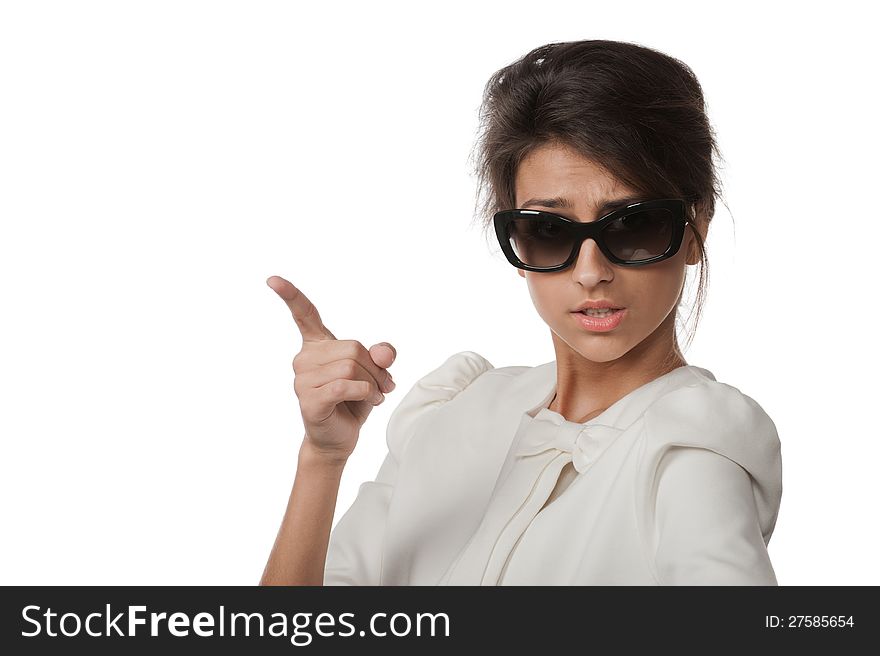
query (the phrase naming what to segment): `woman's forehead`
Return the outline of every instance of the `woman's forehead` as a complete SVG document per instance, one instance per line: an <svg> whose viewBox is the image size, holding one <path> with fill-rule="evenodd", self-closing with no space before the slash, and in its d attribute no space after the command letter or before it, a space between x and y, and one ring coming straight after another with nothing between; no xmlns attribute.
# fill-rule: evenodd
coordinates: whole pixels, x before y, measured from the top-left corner
<svg viewBox="0 0 880 656"><path fill-rule="evenodd" d="M572 209L581 206L600 210L604 203L628 196L634 197L638 195L637 191L626 186L598 164L567 149L545 146L531 153L517 167L514 185L517 202L525 205L531 199L552 200L545 207Z"/></svg>

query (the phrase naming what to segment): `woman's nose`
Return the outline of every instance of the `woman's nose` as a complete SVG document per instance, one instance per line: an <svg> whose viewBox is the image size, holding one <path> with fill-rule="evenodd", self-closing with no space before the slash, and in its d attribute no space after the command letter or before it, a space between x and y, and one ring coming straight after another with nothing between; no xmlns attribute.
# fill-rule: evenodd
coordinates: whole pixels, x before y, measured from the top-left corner
<svg viewBox="0 0 880 656"><path fill-rule="evenodd" d="M572 267L572 276L576 279L586 284L591 284L597 280L608 277L611 273L611 264L593 239L587 237L581 244L575 261Z"/></svg>

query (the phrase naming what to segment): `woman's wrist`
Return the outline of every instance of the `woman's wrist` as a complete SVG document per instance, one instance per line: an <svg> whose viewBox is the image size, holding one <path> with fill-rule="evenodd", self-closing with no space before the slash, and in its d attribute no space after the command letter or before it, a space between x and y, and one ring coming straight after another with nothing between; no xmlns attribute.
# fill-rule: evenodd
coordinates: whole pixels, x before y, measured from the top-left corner
<svg viewBox="0 0 880 656"><path fill-rule="evenodd" d="M315 446L306 435L301 445L298 456L300 466L325 470L333 473L340 472L344 469L350 454L342 454L321 449Z"/></svg>

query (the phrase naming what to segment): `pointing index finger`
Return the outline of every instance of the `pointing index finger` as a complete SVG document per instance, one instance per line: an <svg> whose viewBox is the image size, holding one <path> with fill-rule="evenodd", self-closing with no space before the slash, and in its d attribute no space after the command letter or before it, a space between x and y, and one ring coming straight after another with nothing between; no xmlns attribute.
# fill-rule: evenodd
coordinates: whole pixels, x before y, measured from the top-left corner
<svg viewBox="0 0 880 656"><path fill-rule="evenodd" d="M287 304L304 340L316 340L337 339L324 325L317 309L304 293L287 280L278 276L271 276L266 282L282 299Z"/></svg>

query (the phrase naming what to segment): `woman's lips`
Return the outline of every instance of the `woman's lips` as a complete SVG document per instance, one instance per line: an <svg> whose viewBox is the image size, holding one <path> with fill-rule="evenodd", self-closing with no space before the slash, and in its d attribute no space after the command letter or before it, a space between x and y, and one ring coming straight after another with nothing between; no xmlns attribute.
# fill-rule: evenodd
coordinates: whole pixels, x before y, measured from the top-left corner
<svg viewBox="0 0 880 656"><path fill-rule="evenodd" d="M615 310L609 315L605 317L590 316L582 312L573 312L571 313L582 328L594 332L607 332L613 330L620 324L626 313L626 308Z"/></svg>

